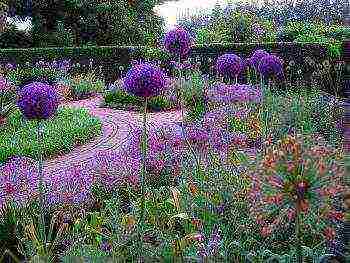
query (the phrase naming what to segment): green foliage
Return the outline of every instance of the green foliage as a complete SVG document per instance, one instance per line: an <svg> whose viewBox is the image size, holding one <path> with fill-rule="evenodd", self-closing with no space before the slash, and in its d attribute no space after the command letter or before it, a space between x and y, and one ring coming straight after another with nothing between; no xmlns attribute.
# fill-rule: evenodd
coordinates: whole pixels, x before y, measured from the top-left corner
<svg viewBox="0 0 350 263"><path fill-rule="evenodd" d="M23 31L19 30L13 26L8 27L4 32L0 33L0 48L28 48L32 47L32 39L30 35L30 33Z"/></svg>
<svg viewBox="0 0 350 263"><path fill-rule="evenodd" d="M101 80L97 79L94 73L88 73L90 74L83 75L79 75L73 78L69 81L68 82L71 88L72 94L75 99L84 99L89 97L92 95L103 91L104 87L104 82Z"/></svg>
<svg viewBox="0 0 350 263"><path fill-rule="evenodd" d="M48 81L52 84L60 74L60 72L56 69L47 68L25 67L20 67L15 69L8 72L7 77L14 85L19 86L32 81Z"/></svg>
<svg viewBox="0 0 350 263"><path fill-rule="evenodd" d="M115 105L113 106L120 105L133 105L137 107L142 107L142 99L138 97L128 93L125 91L119 89L117 90L107 91L104 96L105 103L108 105Z"/></svg>
<svg viewBox="0 0 350 263"><path fill-rule="evenodd" d="M149 99L148 104L148 108L153 111L159 111L173 108L175 105L168 99L164 96L160 95L158 96L156 96Z"/></svg>
<svg viewBox="0 0 350 263"><path fill-rule="evenodd" d="M303 35L301 35L294 40L295 42L304 43L318 43L326 47L328 51L329 56L335 58L336 58L340 57L341 53L341 42L336 40L332 38L328 38L324 36L316 35L312 35L308 32L307 34Z"/></svg>
<svg viewBox="0 0 350 263"><path fill-rule="evenodd" d="M109 107L116 108L127 109L131 108L138 111L143 111L143 99L137 96L130 94L124 90L118 89L105 92L104 97L105 104ZM151 98L148 101L148 110L154 111L158 111L171 109L176 105L172 102L163 95L159 95Z"/></svg>
<svg viewBox="0 0 350 263"><path fill-rule="evenodd" d="M191 120L198 120L202 117L205 112L204 89L204 81L200 73L195 71L196 72L192 72L190 76L190 80L185 83L181 90L184 102L186 107L189 111L187 117Z"/></svg>
<svg viewBox="0 0 350 263"><path fill-rule="evenodd" d="M92 138L101 133L102 126L101 122L97 118L91 117L89 113L85 109L63 108L59 108L57 115L52 119L43 122L44 130L43 153L44 157L52 156L52 155L72 150L77 143L84 143L88 141ZM34 158L37 156L38 144L36 133L36 123L33 121L26 121L18 109L9 116L7 125L5 125L0 134L0 162L4 162L10 157L14 155L22 155Z"/></svg>
<svg viewBox="0 0 350 263"><path fill-rule="evenodd" d="M141 55L144 59L151 60L158 60L163 62L169 60L171 57L170 53L163 49L157 48L153 48L147 47L142 49L142 55Z"/></svg>
<svg viewBox="0 0 350 263"><path fill-rule="evenodd" d="M263 105L264 112L267 113L267 123L269 127L272 127L272 133L278 138L282 138L287 133L290 128L294 128L297 131L304 134L320 133L327 141L333 145L338 145L341 138L341 131L336 129L336 124L341 118L343 113L343 109L334 104L328 103L321 99L319 91L314 91L308 94L297 91L289 91L283 95L269 94L266 98Z"/></svg>

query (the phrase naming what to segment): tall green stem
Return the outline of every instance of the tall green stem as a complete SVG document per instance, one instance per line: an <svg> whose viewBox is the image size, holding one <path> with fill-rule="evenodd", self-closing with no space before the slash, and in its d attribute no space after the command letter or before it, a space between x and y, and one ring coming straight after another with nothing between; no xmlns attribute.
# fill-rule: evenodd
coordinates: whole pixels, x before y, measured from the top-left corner
<svg viewBox="0 0 350 263"><path fill-rule="evenodd" d="M40 215L40 226L39 224L41 241L43 241L44 249L46 253L46 242L47 244L46 238L45 227L44 206L44 197L45 191L44 187L43 168L42 146L43 136L43 127L41 122L40 119L37 123L37 129L38 149L38 162L39 182L39 195Z"/></svg>
<svg viewBox="0 0 350 263"><path fill-rule="evenodd" d="M300 237L300 200L297 200L296 207L296 221L295 232L297 244L296 245L296 249L297 263L303 263L303 259L301 242Z"/></svg>
<svg viewBox="0 0 350 263"><path fill-rule="evenodd" d="M180 88L177 89L178 96L179 100L180 103L179 103L181 114L181 119L182 119L181 123L181 127L182 133L184 137L185 142L187 146L190 150L194 157L196 164L197 172L201 175L200 163L190 143L188 142L183 123L184 119L184 113L183 98L181 89L182 85L182 72L180 66L179 68L179 72ZM179 64L181 64L181 59L179 56Z"/></svg>
<svg viewBox="0 0 350 263"><path fill-rule="evenodd" d="M143 123L143 131L141 148L142 154L142 161L141 182L141 212L139 222L139 240L140 252L142 248L143 238L143 228L144 220L145 200L145 185L146 169L146 165L147 145L147 129L146 124L147 118L146 120L147 114L147 99L146 97L144 102Z"/></svg>

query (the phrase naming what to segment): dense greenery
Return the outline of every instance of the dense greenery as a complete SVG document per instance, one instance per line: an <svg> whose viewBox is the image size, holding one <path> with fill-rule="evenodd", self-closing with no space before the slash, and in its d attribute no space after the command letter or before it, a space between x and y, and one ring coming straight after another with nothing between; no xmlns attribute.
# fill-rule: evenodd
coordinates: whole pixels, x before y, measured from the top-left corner
<svg viewBox="0 0 350 263"><path fill-rule="evenodd" d="M97 135L101 133L102 126L101 122L97 118L91 117L87 110L83 109L60 108L57 115L54 118L44 122L44 132L43 153L45 157L63 153L71 150L75 145L84 143ZM36 121L26 121L18 109L9 116L7 125L0 127L1 134L0 137L0 162L3 162L12 156L17 155L22 155L34 158L36 159L38 147Z"/></svg>
<svg viewBox="0 0 350 263"><path fill-rule="evenodd" d="M33 29L32 27L34 47L39 47L83 45L122 45L129 44L154 45L159 35L164 29L163 20L154 13L153 6L165 1L156 1L152 0L142 1L129 1L121 0L108 2L104 1L98 2L90 0L77 1L73 0L55 0L30 2L25 0L9 0L9 16L32 17ZM142 27L138 26L142 23Z"/></svg>
<svg viewBox="0 0 350 263"><path fill-rule="evenodd" d="M104 95L104 106L117 109L143 111L143 104L144 103L142 99L134 95L128 93L120 89L116 89L114 90L106 91ZM174 109L175 103L171 101L163 95L158 95L160 96L153 97L148 100L148 110L158 112L156 111L161 111Z"/></svg>

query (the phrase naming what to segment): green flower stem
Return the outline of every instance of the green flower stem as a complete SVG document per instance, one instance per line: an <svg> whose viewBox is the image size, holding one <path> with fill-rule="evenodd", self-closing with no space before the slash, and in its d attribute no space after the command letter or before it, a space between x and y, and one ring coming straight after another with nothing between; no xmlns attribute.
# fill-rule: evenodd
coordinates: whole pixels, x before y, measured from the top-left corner
<svg viewBox="0 0 350 263"><path fill-rule="evenodd" d="M47 243L45 229L44 205L44 198L45 190L43 176L43 162L42 151L43 133L43 129L42 122L39 120L37 123L38 148L38 162L39 182L39 196L40 216L40 226L39 224L40 232L40 236L44 246L44 250L46 250L46 245Z"/></svg>
<svg viewBox="0 0 350 263"><path fill-rule="evenodd" d="M303 259L301 242L300 237L300 225L301 221L300 216L300 200L297 200L296 207L296 224L295 228L296 242L296 249L297 263L303 263Z"/></svg>
<svg viewBox="0 0 350 263"><path fill-rule="evenodd" d="M179 104L181 112L181 120L182 118L181 124L181 128L184 138L186 144L194 157L196 164L197 168L196 166L197 171L200 176L202 175L202 171L201 169L200 162L197 157L195 152L192 147L190 143L188 142L183 123L184 119L184 111L183 98L181 89L182 83L182 75L181 68L179 68L179 72L180 88L177 89L178 96L180 104L179 102ZM179 64L181 63L181 59L179 56Z"/></svg>
<svg viewBox="0 0 350 263"><path fill-rule="evenodd" d="M141 182L141 212L139 222L139 247L141 252L143 240L143 231L145 203L145 187L146 167L147 143L147 129L146 124L147 118L147 104L148 100L146 97L144 101L143 123L143 132L141 148L142 154L142 161Z"/></svg>

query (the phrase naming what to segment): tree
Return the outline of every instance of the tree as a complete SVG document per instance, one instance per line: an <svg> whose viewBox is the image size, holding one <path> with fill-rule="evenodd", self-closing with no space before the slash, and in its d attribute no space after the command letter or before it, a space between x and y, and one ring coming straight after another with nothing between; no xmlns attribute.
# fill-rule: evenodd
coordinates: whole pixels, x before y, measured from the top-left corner
<svg viewBox="0 0 350 263"><path fill-rule="evenodd" d="M99 0L8 0L11 12L10 15L24 18L28 16L32 17L33 29L33 38L36 46L46 42L44 38L49 39L58 29L58 25L63 23L64 27L72 32L76 39L75 44L80 45L89 42L94 42L100 45L119 44L142 44L145 31L149 35L159 35L158 30L163 30L163 21L153 11L153 6L166 2L163 0L117 0L113 1ZM139 25L141 20L143 24L141 28Z"/></svg>

